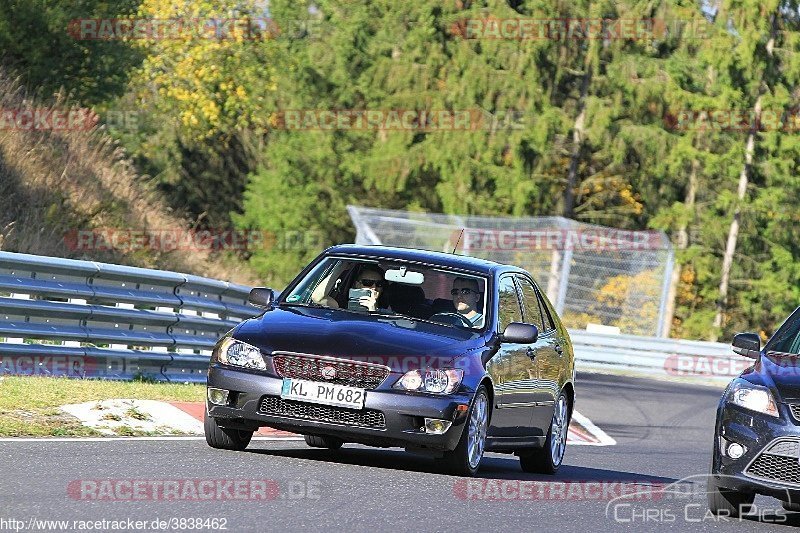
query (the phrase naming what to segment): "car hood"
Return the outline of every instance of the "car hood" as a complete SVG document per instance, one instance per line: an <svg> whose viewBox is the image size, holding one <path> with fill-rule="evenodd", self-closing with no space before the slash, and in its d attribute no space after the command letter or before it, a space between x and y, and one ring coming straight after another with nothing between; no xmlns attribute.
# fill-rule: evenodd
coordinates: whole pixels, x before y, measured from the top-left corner
<svg viewBox="0 0 800 533"><path fill-rule="evenodd" d="M800 400L800 356L785 354L777 355L773 352L761 355L752 367L742 375L748 380L769 387L781 401L790 400Z"/></svg>
<svg viewBox="0 0 800 533"><path fill-rule="evenodd" d="M401 318L382 317L326 308L292 307L278 307L267 310L263 315L245 321L233 330L233 337L258 347L265 353L284 351L345 358L388 365L394 370L401 371L428 366L439 367L446 364L455 358L485 348L486 342L482 334L464 329Z"/></svg>

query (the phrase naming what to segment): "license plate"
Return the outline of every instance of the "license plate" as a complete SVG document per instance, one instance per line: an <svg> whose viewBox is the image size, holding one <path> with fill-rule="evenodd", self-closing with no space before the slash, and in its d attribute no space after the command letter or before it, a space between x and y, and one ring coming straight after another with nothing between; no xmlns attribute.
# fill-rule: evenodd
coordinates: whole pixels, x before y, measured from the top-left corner
<svg viewBox="0 0 800 533"><path fill-rule="evenodd" d="M281 398L357 409L363 408L366 393L364 389L351 387L335 384L284 378L282 385Z"/></svg>

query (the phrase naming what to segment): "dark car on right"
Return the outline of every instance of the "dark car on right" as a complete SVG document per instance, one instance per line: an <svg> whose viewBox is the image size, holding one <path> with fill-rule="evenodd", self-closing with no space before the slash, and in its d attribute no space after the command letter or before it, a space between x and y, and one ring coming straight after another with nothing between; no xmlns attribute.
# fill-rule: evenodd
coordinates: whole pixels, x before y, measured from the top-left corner
<svg viewBox="0 0 800 533"><path fill-rule="evenodd" d="M712 469L708 484L709 509L716 514L737 517L748 512L757 493L778 498L787 510L800 512L800 309L797 308L762 348L760 337L754 333L738 333L733 340L733 352L754 359L754 364L746 369L728 385L718 407L715 431Z"/></svg>

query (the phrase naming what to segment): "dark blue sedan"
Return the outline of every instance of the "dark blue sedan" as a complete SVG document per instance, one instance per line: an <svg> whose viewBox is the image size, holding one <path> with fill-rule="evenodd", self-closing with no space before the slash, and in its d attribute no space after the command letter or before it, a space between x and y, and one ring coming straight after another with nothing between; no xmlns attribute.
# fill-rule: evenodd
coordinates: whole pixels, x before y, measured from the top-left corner
<svg viewBox="0 0 800 533"><path fill-rule="evenodd" d="M524 471L554 474L562 463L574 400L574 355L569 337L550 303L528 272L519 268L457 255L391 247L340 245L325 250L294 279L274 302L271 289L255 288L249 300L265 310L260 316L243 321L216 345L210 362L205 433L209 446L240 451L248 445L254 431L263 426L303 434L309 446L337 449L347 442L383 447L399 447L438 458L452 474L475 475L486 450L517 454Z"/></svg>
<svg viewBox="0 0 800 533"><path fill-rule="evenodd" d="M800 308L797 308L762 348L760 336L755 333L739 333L733 337L733 350L741 355L754 359L753 364L729 384L721 398L717 411L711 475L708 482L708 495L710 511L723 516L738 517L752 511L756 494L778 498L785 509L795 512L800 511Z"/></svg>

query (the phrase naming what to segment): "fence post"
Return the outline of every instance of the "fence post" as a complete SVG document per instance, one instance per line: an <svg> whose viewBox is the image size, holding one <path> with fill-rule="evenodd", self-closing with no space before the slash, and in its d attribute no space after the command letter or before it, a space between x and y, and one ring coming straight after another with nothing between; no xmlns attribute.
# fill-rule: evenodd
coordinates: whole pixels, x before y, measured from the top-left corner
<svg viewBox="0 0 800 533"><path fill-rule="evenodd" d="M556 304L556 311L559 315L563 315L567 291L569 275L570 274L573 251L572 247L568 246L563 255L561 274L559 282L559 289Z"/></svg>
<svg viewBox="0 0 800 533"><path fill-rule="evenodd" d="M671 328L672 316L666 316L666 312L668 305L668 301L670 289L670 282L674 265L674 251L671 247L668 252L667 261L664 271L657 324L657 336L665 338L669 337L669 333Z"/></svg>

